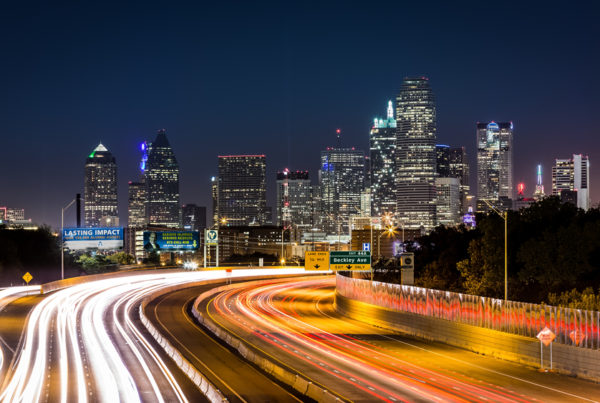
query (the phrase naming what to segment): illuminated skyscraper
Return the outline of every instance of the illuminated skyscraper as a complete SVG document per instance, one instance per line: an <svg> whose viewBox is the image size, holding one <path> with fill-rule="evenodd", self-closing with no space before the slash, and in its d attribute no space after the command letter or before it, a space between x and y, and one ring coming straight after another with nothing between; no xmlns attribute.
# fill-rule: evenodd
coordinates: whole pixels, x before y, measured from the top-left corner
<svg viewBox="0 0 600 403"><path fill-rule="evenodd" d="M96 227L100 226L103 218L110 218L112 222L116 222L118 218L117 185L117 167L115 157L100 143L86 159L85 168L84 197L84 209L85 225L88 227Z"/></svg>
<svg viewBox="0 0 600 403"><path fill-rule="evenodd" d="M147 209L148 224L154 226L162 226L174 228L179 228L181 225L181 217L179 183L179 168L177 160L171 147L166 135L166 130L159 130L155 140L148 145L148 157L146 165L146 182L148 194Z"/></svg>
<svg viewBox="0 0 600 403"><path fill-rule="evenodd" d="M445 145L436 145L436 170L439 178L457 178L459 181L460 213L461 215L467 212L468 206L467 198L470 192L469 177L469 165L465 149L464 147L452 147Z"/></svg>
<svg viewBox="0 0 600 403"><path fill-rule="evenodd" d="M436 224L435 188L436 164L435 144L436 140L436 114L435 99L427 78L405 78L397 98L396 109L397 134L396 149L397 216L406 229L422 229L427 232L433 229Z"/></svg>
<svg viewBox="0 0 600 403"><path fill-rule="evenodd" d="M322 226L325 231L331 234L337 234L339 229L341 234L349 234L349 216L360 214L361 202L361 195L363 191L365 182L365 159L363 151L352 148L335 148L329 147L321 153L321 168L319 172L319 180L321 196L320 216L323 221Z"/></svg>
<svg viewBox="0 0 600 403"><path fill-rule="evenodd" d="M590 166L589 157L581 154L574 154L572 159L556 159L552 171L552 194L558 196L562 197L562 193L566 191L569 192L569 198L573 196L571 192L576 192L577 201L576 206L585 210L590 209L590 179L589 170Z"/></svg>
<svg viewBox="0 0 600 403"><path fill-rule="evenodd" d="M388 213L393 215L396 209L395 172L396 126L396 122L392 105L392 101L388 101L387 115L386 119L374 118L374 124L370 132L370 182L371 210L370 215L378 217Z"/></svg>
<svg viewBox="0 0 600 403"><path fill-rule="evenodd" d="M497 208L504 209L511 205L514 198L513 179L513 122L507 122L499 123L491 122L489 123L477 123L477 196L478 200L477 211L488 211L484 199Z"/></svg>
<svg viewBox="0 0 600 403"><path fill-rule="evenodd" d="M145 141L140 144L140 149L142 156L139 167L140 171L140 181L129 181L128 186L128 227L133 228L144 228L148 224L146 211L147 203L146 168L148 157L148 145Z"/></svg>
<svg viewBox="0 0 600 403"><path fill-rule="evenodd" d="M436 191L436 215L437 225L454 226L459 224L461 220L461 214L460 210L461 206L460 191L460 182L459 178L453 177L441 177L435 179Z"/></svg>
<svg viewBox="0 0 600 403"><path fill-rule="evenodd" d="M217 224L219 218L218 205L218 188L219 190L218 184L219 182L217 177L213 176L211 178L211 187L212 207L213 213L212 218L213 224Z"/></svg>
<svg viewBox="0 0 600 403"><path fill-rule="evenodd" d="M534 200L540 200L545 197L545 193L543 184L542 179L542 167L541 165L537 165L537 178L535 190L533 196Z"/></svg>
<svg viewBox="0 0 600 403"><path fill-rule="evenodd" d="M128 227L133 228L141 228L145 227L147 223L146 210L146 184L143 182L134 182L130 181L128 184Z"/></svg>
<svg viewBox="0 0 600 403"><path fill-rule="evenodd" d="M276 206L277 226L288 228L292 231L292 239L300 239L303 233L307 231L311 228L313 220L312 214L314 210L313 206L312 187L308 171L290 171L286 169L281 172L277 172L276 182L277 190L277 202Z"/></svg>
<svg viewBox="0 0 600 403"><path fill-rule="evenodd" d="M219 219L225 219L227 226L264 225L267 221L266 212L266 155L228 155L218 157L218 209Z"/></svg>

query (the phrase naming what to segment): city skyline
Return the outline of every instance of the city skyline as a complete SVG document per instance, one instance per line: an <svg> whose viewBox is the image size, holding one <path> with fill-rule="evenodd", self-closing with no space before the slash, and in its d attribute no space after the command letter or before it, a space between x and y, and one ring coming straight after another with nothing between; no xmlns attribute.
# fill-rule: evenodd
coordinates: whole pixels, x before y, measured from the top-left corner
<svg viewBox="0 0 600 403"><path fill-rule="evenodd" d="M275 173L284 169L309 171L314 179L319 162L317 150L336 145L335 128L342 128L342 146L368 150L368 133L373 117L381 115L381 106L396 95L405 76L423 75L429 78L436 97L438 143L465 146L472 167L476 167L474 126L475 122L513 121L515 125L514 183L525 182L528 194L534 190L537 163L543 165L545 189L551 189L550 170L555 159L581 153L596 161L595 112L600 105L595 96L600 86L597 74L600 57L590 50L598 47L597 11L584 7L520 6L476 4L467 8L438 4L439 15L427 20L408 17L419 14L420 5L385 5L389 15L403 15L402 24L382 24L378 7L336 7L325 4L316 9L298 4L271 6L267 13L258 13L245 6L230 10L223 6L164 11L149 6L144 14L126 4L116 16L110 8L14 5L6 11L11 18L4 27L7 62L1 66L6 88L0 100L3 112L4 148L18 151L4 156L0 168L12 174L3 177L0 205L24 209L28 218L57 227L61 209L82 189L82 155L102 141L119 162L119 209L122 222L127 201L127 182L138 180L136 147L162 127L169 129L169 139L181 165L181 202L210 207L210 177L216 174L214 155L256 153L268 155L267 180L268 206L274 206ZM511 28L500 35L489 27L489 16L498 21L511 21ZM600 189L591 164L591 205L600 200ZM387 55L386 63L372 63L373 52ZM489 57L506 60L482 66L479 61ZM108 30L106 24L122 26L122 30ZM401 46L404 53L387 51ZM73 211L67 211L67 220L73 220Z"/></svg>

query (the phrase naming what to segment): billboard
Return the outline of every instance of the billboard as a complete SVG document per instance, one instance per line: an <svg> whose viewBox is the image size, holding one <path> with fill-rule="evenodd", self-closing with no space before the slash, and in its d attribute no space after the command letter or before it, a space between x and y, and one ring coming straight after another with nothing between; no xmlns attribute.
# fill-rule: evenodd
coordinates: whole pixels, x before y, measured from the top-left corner
<svg viewBox="0 0 600 403"><path fill-rule="evenodd" d="M62 234L65 247L71 250L78 250L93 249L108 250L123 249L123 227L106 227L104 228L64 228Z"/></svg>
<svg viewBox="0 0 600 403"><path fill-rule="evenodd" d="M200 242L198 231L145 231L143 238L144 250L148 252L155 251L174 251L197 250Z"/></svg>

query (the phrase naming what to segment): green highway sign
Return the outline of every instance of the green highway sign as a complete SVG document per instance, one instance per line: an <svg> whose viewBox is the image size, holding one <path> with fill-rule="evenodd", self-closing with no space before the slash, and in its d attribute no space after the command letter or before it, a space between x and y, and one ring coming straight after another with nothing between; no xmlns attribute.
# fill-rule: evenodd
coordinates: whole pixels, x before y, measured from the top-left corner
<svg viewBox="0 0 600 403"><path fill-rule="evenodd" d="M371 270L371 258L370 251L330 251L330 270Z"/></svg>

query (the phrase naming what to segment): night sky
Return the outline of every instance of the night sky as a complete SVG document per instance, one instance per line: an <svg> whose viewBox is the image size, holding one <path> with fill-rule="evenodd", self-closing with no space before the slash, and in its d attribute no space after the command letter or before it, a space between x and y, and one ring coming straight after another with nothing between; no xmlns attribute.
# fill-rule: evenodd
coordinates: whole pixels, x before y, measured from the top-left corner
<svg viewBox="0 0 600 403"><path fill-rule="evenodd" d="M217 172L217 154L265 153L267 157L269 204L274 205L274 174L283 168L309 170L315 182L320 149L335 144L335 128L342 128L343 145L368 150L368 135L373 117L385 115L387 99L394 99L405 76L428 76L437 100L438 143L466 146L472 162L472 186L475 181L475 122L513 120L515 127L515 184L524 180L529 194L534 191L536 163L543 163L546 192L551 191L551 168L554 157L567 158L574 153L589 154L592 166L592 204L600 202L600 181L595 164L600 164L598 123L600 106L600 11L594 2L514 2L433 3L419 2L365 2L361 7L348 2L228 2L188 5L140 2L124 5L117 2L35 4L31 2L12 2L1 7L0 116L2 135L0 206L23 207L28 218L58 227L61 208L83 189L84 158L101 142L116 156L119 172L119 207L122 224L127 222L127 181L138 179L139 142L153 139L158 129L165 128L181 167L181 202L211 206L209 178ZM72 208L66 224L73 224Z"/></svg>

